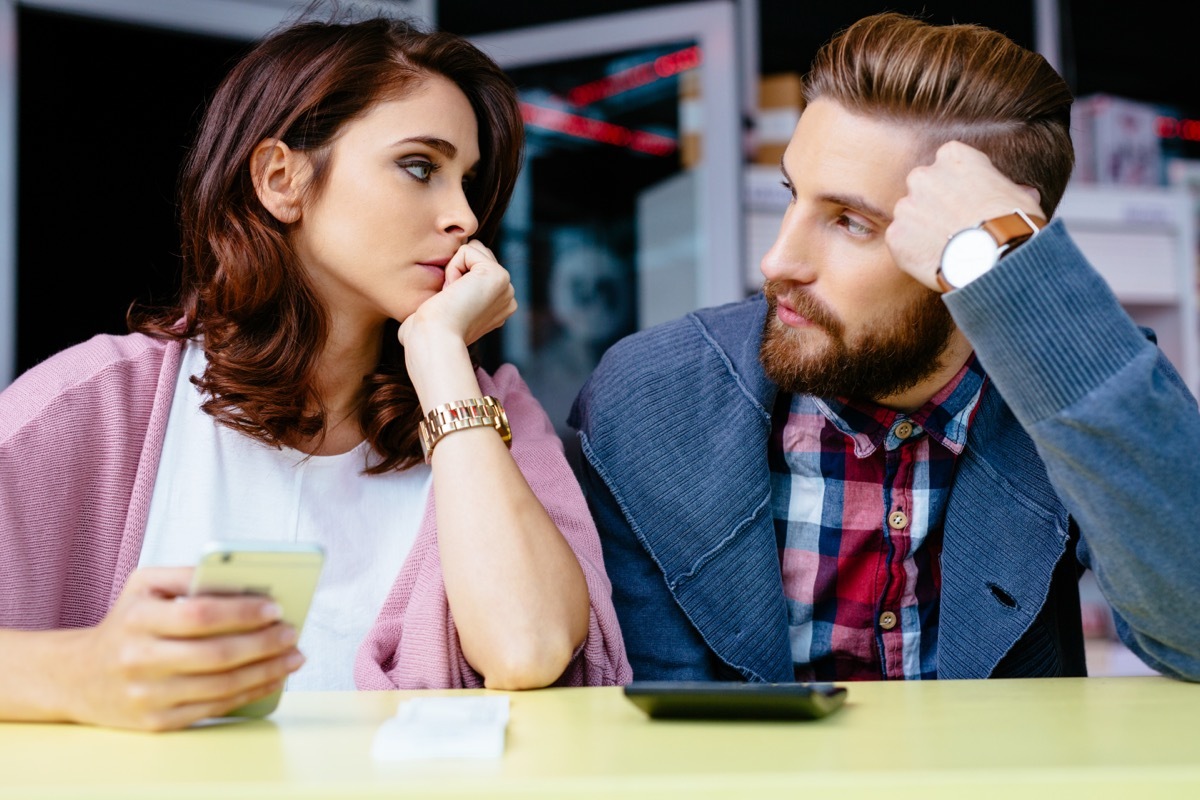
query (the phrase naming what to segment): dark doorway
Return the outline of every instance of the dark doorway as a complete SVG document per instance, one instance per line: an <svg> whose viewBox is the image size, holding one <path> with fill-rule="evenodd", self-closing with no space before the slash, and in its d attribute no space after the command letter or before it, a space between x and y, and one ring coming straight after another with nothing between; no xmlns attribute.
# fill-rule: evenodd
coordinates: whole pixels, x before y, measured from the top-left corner
<svg viewBox="0 0 1200 800"><path fill-rule="evenodd" d="M18 374L61 349L100 333L125 333L125 314L133 300L162 304L175 294L179 267L175 191L178 170L204 103L247 42L103 21L18 6L19 71L17 211L17 336L16 370Z"/></svg>

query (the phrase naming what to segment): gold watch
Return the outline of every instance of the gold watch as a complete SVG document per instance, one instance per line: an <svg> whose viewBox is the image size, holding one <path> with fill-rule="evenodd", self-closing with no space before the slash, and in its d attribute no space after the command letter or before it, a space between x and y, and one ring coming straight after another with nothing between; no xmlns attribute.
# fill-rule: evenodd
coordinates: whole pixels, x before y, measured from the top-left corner
<svg viewBox="0 0 1200 800"><path fill-rule="evenodd" d="M432 452L437 443L450 432L476 427L492 427L499 433L506 446L511 447L511 431L505 411L496 398L491 396L479 397L447 403L434 408L419 422L418 431L426 463L430 462Z"/></svg>
<svg viewBox="0 0 1200 800"><path fill-rule="evenodd" d="M951 236L943 251L936 278L943 293L963 287L991 269L1003 255L1032 238L1048 223L1040 216L1027 214L1019 209L1015 209L1012 213L984 221L977 226L960 231Z"/></svg>

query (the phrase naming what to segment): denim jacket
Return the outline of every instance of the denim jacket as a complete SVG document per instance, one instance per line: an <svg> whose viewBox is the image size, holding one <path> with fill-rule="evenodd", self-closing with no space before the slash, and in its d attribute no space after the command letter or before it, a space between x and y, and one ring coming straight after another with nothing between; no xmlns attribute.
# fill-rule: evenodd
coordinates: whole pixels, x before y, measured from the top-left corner
<svg viewBox="0 0 1200 800"><path fill-rule="evenodd" d="M972 343L990 379L957 469L944 520L938 661L939 678L1085 675L1077 578L1089 566L1113 609L1120 636L1148 665L1168 675L1200 681L1200 458L1200 419L1195 400L1152 340L1136 327L1057 221L984 276L944 298L957 324ZM771 511L767 447L776 388L765 375L757 355L766 307L762 297L701 311L628 337L610 349L577 398L570 422L578 430L583 457L579 475L600 530L615 601L635 679L793 680L787 617Z"/></svg>

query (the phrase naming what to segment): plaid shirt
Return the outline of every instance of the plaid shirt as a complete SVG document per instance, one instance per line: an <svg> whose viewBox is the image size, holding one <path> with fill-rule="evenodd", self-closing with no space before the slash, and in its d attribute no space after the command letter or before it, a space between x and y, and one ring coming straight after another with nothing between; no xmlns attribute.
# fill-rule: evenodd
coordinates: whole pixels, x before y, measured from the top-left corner
<svg viewBox="0 0 1200 800"><path fill-rule="evenodd" d="M918 411L907 415L872 404L781 394L775 408L769 454L772 477L772 507L789 618L791 647L797 680L936 679L941 540L945 505L957 458L965 445L968 429L986 380L973 355L959 373Z"/></svg>

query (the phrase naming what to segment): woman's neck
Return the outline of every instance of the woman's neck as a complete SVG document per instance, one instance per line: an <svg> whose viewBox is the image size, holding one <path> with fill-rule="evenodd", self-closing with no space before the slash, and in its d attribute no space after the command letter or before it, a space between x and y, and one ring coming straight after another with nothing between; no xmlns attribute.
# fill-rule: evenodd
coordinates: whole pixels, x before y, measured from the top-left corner
<svg viewBox="0 0 1200 800"><path fill-rule="evenodd" d="M363 378L375 370L381 354L381 329L361 329L352 332L333 325L316 364L314 387L325 411L325 427L323 433L299 444L298 449L313 455L335 455L349 451L362 442L364 434L359 423L359 412L363 399Z"/></svg>

